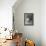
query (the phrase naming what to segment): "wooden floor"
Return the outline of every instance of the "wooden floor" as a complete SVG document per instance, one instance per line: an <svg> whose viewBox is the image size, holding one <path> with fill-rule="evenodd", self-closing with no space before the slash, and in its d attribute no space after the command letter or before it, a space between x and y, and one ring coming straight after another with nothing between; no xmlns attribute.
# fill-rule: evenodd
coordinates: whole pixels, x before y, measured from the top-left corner
<svg viewBox="0 0 46 46"><path fill-rule="evenodd" d="M6 42L2 43L0 46L16 46L15 43L15 39L11 40L6 40Z"/></svg>

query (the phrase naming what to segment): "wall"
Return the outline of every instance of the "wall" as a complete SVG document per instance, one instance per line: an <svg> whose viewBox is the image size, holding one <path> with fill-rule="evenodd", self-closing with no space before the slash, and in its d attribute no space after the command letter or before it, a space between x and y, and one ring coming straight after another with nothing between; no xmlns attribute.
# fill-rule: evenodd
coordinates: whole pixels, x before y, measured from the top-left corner
<svg viewBox="0 0 46 46"><path fill-rule="evenodd" d="M12 8L13 4L17 1L15 0L0 0L0 27L6 27L10 29L12 28Z"/></svg>
<svg viewBox="0 0 46 46"><path fill-rule="evenodd" d="M23 0L23 2L16 8L14 13L15 17L15 28L19 31L17 32L22 32L25 39L26 38L31 39L35 41L36 46L41 46L41 0ZM32 13L33 11L34 15L34 25L32 26L24 26L24 13Z"/></svg>
<svg viewBox="0 0 46 46"><path fill-rule="evenodd" d="M41 36L42 46L46 46L46 0L42 0L41 3Z"/></svg>

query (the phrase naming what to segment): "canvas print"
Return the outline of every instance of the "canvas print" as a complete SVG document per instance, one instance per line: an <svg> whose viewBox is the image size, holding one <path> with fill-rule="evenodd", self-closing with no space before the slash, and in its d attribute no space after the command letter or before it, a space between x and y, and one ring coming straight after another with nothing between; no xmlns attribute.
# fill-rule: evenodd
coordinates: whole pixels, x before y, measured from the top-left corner
<svg viewBox="0 0 46 46"><path fill-rule="evenodd" d="M24 25L33 25L33 15L35 14L31 13L24 13Z"/></svg>

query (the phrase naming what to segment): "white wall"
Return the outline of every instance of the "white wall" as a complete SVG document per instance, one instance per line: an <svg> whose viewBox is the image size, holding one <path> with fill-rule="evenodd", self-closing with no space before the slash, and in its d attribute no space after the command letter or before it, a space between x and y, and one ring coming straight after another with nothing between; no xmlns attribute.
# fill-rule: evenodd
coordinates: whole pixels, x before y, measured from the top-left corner
<svg viewBox="0 0 46 46"><path fill-rule="evenodd" d="M17 1L15 0L0 0L0 27L6 27L10 29L12 28L12 8L13 4Z"/></svg>
<svg viewBox="0 0 46 46"><path fill-rule="evenodd" d="M31 39L35 41L36 45L37 46L41 46L41 0L23 0L23 1L15 10L15 15L14 13L15 17L15 28L19 31L17 32L22 32L23 33L25 38L28 37L26 38ZM32 13L33 11L34 15L34 25L32 26L24 26L24 13Z"/></svg>
<svg viewBox="0 0 46 46"><path fill-rule="evenodd" d="M41 38L42 42L42 46L46 46L46 0L42 0L41 3L41 37L42 39Z"/></svg>

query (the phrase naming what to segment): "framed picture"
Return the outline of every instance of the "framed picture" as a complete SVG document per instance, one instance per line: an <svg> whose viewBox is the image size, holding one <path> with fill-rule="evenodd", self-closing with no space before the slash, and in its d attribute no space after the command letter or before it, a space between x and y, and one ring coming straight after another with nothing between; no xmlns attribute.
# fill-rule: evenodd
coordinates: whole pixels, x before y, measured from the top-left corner
<svg viewBox="0 0 46 46"><path fill-rule="evenodd" d="M35 14L31 13L24 13L24 25L33 25L33 15Z"/></svg>

